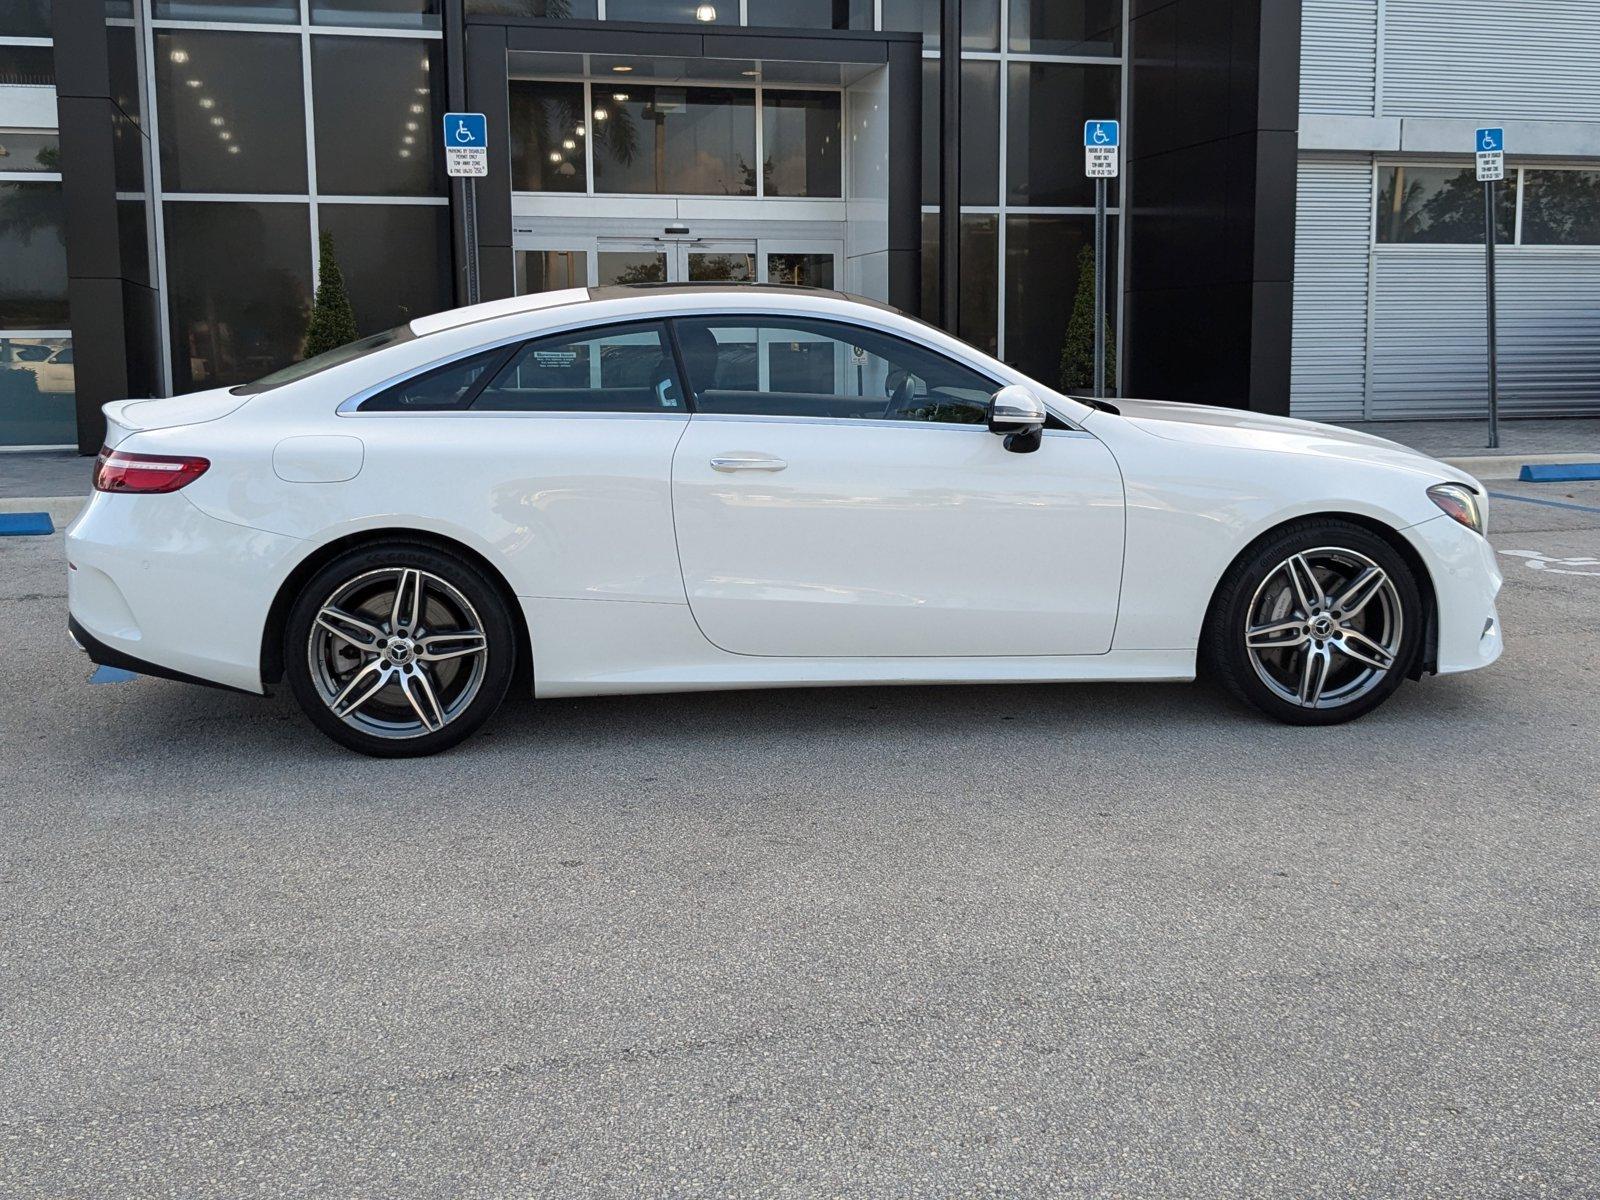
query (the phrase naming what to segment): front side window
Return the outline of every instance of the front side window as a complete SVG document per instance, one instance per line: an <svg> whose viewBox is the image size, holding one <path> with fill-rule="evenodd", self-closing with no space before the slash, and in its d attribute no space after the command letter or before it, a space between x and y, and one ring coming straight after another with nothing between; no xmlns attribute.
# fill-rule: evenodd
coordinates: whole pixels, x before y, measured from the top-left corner
<svg viewBox="0 0 1600 1200"><path fill-rule="evenodd" d="M984 424L990 398L999 385L981 374L921 346L865 328L806 318L726 316L678 320L674 323L697 410L705 413L902 420L953 424Z"/></svg>
<svg viewBox="0 0 1600 1200"><path fill-rule="evenodd" d="M685 408L665 330L657 323L639 323L570 332L525 343L471 402L474 411L517 412L684 412Z"/></svg>

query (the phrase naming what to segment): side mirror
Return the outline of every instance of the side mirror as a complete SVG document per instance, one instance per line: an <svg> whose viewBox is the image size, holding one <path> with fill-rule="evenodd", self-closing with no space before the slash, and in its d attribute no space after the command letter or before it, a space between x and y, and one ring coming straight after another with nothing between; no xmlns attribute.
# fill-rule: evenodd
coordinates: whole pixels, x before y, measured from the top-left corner
<svg viewBox="0 0 1600 1200"><path fill-rule="evenodd" d="M987 421L990 432L1005 436L1004 449L1018 453L1029 453L1038 449L1042 440L1042 434L1048 415L1042 400L1026 386L1014 384L1003 388L993 396L988 406Z"/></svg>

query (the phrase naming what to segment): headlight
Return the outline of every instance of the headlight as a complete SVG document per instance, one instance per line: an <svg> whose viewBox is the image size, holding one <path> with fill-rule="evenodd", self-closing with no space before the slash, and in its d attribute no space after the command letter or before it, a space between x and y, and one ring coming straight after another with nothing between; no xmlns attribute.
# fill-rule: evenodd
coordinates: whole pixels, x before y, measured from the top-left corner
<svg viewBox="0 0 1600 1200"><path fill-rule="evenodd" d="M1486 535L1486 518L1485 507L1479 494L1466 485L1455 483L1441 483L1428 488L1428 495L1437 507L1461 524L1481 535Z"/></svg>

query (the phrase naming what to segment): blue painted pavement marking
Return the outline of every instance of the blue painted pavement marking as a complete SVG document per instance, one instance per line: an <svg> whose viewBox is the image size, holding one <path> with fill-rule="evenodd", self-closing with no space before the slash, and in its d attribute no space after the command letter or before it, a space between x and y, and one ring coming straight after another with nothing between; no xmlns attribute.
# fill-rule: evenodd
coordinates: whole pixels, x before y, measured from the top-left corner
<svg viewBox="0 0 1600 1200"><path fill-rule="evenodd" d="M1523 465L1518 479L1523 482L1555 482L1600 481L1600 462L1592 463Z"/></svg>
<svg viewBox="0 0 1600 1200"><path fill-rule="evenodd" d="M96 666L96 668L89 678L89 684L107 684L127 682L138 678L137 674L122 669L104 665Z"/></svg>
<svg viewBox="0 0 1600 1200"><path fill-rule="evenodd" d="M54 533L55 529L49 513L45 512L0 514L0 536L27 536L48 535Z"/></svg>
<svg viewBox="0 0 1600 1200"><path fill-rule="evenodd" d="M1600 513L1600 507L1530 497L1526 497L1490 491L1489 496L1494 499L1514 501L1544 506L1594 513Z"/></svg>

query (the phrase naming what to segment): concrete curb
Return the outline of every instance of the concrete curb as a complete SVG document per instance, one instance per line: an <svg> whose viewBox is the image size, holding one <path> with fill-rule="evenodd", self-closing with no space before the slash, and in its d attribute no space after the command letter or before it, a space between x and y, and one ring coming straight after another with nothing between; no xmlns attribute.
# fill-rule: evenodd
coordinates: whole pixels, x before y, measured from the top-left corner
<svg viewBox="0 0 1600 1200"><path fill-rule="evenodd" d="M87 497L47 497L43 498L0 498L0 513L47 512L59 531L74 519L87 501Z"/></svg>
<svg viewBox="0 0 1600 1200"><path fill-rule="evenodd" d="M1586 453L1527 455L1508 454L1444 458L1446 463L1485 481L1511 481L1518 480L1523 465L1558 465L1595 462L1597 455L1591 451Z"/></svg>

